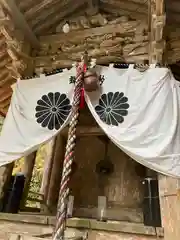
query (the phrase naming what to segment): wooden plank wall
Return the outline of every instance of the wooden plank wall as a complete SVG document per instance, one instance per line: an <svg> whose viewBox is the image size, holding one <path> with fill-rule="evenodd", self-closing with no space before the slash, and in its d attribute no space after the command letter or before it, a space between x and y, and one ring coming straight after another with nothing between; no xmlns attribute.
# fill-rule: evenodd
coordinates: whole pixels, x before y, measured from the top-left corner
<svg viewBox="0 0 180 240"><path fill-rule="evenodd" d="M138 163L133 160L112 143L110 141L108 148L108 155L110 160L114 166L114 172L109 176L104 179L104 193L107 198L108 204L108 218L115 220L120 220L136 222L143 222L142 215L143 185L141 184L141 180L136 171ZM74 216L89 217L97 218L97 212L98 196L102 196L102 190L100 184L100 178L96 171L96 165L99 161L104 159L105 153L105 144L98 136L92 135L84 135L78 137L76 145L75 157L75 161L77 164L77 168L72 177L70 185L71 193L75 198L74 207L75 207ZM80 126L84 126L88 124L91 126L97 126L94 120L88 110L84 109L80 117Z"/></svg>

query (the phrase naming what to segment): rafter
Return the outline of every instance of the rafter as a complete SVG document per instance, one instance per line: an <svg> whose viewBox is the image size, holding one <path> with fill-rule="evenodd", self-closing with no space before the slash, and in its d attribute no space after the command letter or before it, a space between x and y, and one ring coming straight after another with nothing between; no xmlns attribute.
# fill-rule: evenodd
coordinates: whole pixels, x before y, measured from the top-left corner
<svg viewBox="0 0 180 240"><path fill-rule="evenodd" d="M72 4L71 8L67 8L67 5L64 6L63 5L59 11L57 6L57 10L55 12L47 11L46 10L47 15L46 15L47 17L36 24L36 26L34 26L34 32L38 34L44 32L48 29L49 29L64 19L66 19L66 17L72 14L82 7L85 4L86 0L82 0L79 2L80 1L75 2L71 2ZM48 19L52 19L51 20L49 23Z"/></svg>
<svg viewBox="0 0 180 240"><path fill-rule="evenodd" d="M53 43L54 44L60 44L70 41L68 42L72 42L75 44L82 43L82 41L85 42L87 38L97 37L101 35L112 34L119 34L123 35L127 34L131 36L137 31L143 31L146 27L146 23L141 21L129 21L125 23L111 24L99 27L94 28L77 30L76 32L70 32L66 34L62 33L54 34L53 35L41 36L40 39L41 45L49 45Z"/></svg>
<svg viewBox="0 0 180 240"><path fill-rule="evenodd" d="M2 109L0 109L0 114L2 117L6 117L6 112Z"/></svg>
<svg viewBox="0 0 180 240"><path fill-rule="evenodd" d="M147 8L146 4L142 4L138 2L129 1L125 0L118 1L114 0L108 1L110 0L101 0L101 2L100 6L102 10L104 9L105 11L108 7L110 12L111 9L113 13L115 9L116 11L117 9L117 13L122 14L121 11L122 10L126 10L130 15L133 11L134 12L141 14L147 14Z"/></svg>
<svg viewBox="0 0 180 240"><path fill-rule="evenodd" d="M21 30L22 30L23 33L25 38L29 41L32 47L37 49L38 47L39 49L39 42L32 30L29 26L22 13L21 13L14 0L1 0L0 2L5 9L7 9L11 16L14 22L15 27L16 27Z"/></svg>
<svg viewBox="0 0 180 240"><path fill-rule="evenodd" d="M1 96L1 102L2 102L8 99L9 98L11 98L12 94L12 93L13 92L9 91L7 92Z"/></svg>
<svg viewBox="0 0 180 240"><path fill-rule="evenodd" d="M0 95L7 94L5 93L12 92L12 90L10 86L6 87L0 88Z"/></svg>
<svg viewBox="0 0 180 240"><path fill-rule="evenodd" d="M100 0L87 0L87 6L88 4L87 8L87 11L88 15L94 15L98 13L99 11Z"/></svg>
<svg viewBox="0 0 180 240"><path fill-rule="evenodd" d="M71 0L62 0L64 1L55 0L51 1L43 0L44 1L39 1L38 3L33 6L28 8L28 11L26 11L25 15L28 20L30 20L32 16L38 16L42 10L47 9L45 10L49 10L54 7L58 7L55 5L60 3L63 7L64 4L67 8L69 2L71 2Z"/></svg>
<svg viewBox="0 0 180 240"><path fill-rule="evenodd" d="M6 84L10 84L11 85L14 81L14 80L10 74L10 72L4 79L0 81L0 87L2 87ZM0 98L0 100L1 100L1 99Z"/></svg>
<svg viewBox="0 0 180 240"><path fill-rule="evenodd" d="M9 107L11 100L11 98L7 99L4 101L0 103L0 108L3 108L4 110ZM11 92L12 92L12 91L11 90Z"/></svg>
<svg viewBox="0 0 180 240"><path fill-rule="evenodd" d="M3 68L4 70L4 66L5 66L11 62L11 60L9 56L8 58L2 59L1 59L0 64L0 68L1 72ZM8 54L7 55L8 57Z"/></svg>

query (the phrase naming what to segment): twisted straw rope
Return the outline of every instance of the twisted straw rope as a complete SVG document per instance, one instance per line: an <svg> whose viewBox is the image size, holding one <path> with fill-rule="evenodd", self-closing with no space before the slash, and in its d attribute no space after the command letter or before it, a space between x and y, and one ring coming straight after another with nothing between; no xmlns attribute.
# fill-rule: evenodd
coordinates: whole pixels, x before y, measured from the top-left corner
<svg viewBox="0 0 180 240"><path fill-rule="evenodd" d="M83 67L79 65L77 69L77 75L75 85L73 101L72 106L71 120L69 125L68 138L66 148L65 156L63 166L62 178L61 181L59 198L58 205L58 210L56 218L56 223L53 240L64 240L64 236L66 225L66 221L67 205L69 193L69 187L68 185L70 177L72 162L73 164L74 155L74 151L76 136L76 129L78 121L79 113L79 107L81 94L81 90L83 82L83 77L84 73L83 71Z"/></svg>

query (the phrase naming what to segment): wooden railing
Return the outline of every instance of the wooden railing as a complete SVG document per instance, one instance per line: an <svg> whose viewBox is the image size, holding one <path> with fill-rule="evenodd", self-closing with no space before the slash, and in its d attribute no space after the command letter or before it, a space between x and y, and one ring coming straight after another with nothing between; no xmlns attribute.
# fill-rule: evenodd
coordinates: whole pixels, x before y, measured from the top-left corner
<svg viewBox="0 0 180 240"><path fill-rule="evenodd" d="M49 213L53 212L52 211L47 204L44 198L44 195L43 194L31 191L28 192L31 194L36 196L34 197L27 196L29 197L27 197L27 201L33 202L40 203L42 212Z"/></svg>

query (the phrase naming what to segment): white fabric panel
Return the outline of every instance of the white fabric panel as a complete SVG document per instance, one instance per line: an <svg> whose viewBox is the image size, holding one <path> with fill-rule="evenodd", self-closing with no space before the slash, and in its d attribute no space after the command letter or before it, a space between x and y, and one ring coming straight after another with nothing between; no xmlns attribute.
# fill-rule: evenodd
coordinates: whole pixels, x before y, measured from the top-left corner
<svg viewBox="0 0 180 240"><path fill-rule="evenodd" d="M65 72L48 76L42 75L38 78L23 80L19 80L13 87L13 93L9 110L3 126L0 138L0 166L8 163L21 157L26 155L35 150L43 143L54 137L57 133L61 131L68 122L71 110L71 106L73 95L74 85L69 83L68 79L73 75L75 75L75 69L74 69L63 71Z"/></svg>
<svg viewBox="0 0 180 240"><path fill-rule="evenodd" d="M128 70L121 70L113 68L101 67L96 68L98 72L106 78L100 90L92 93L86 93L86 101L91 112L99 125L114 143L131 157L140 163L152 169L171 176L180 177L180 104L179 83L173 77L169 69L165 68L150 68L146 71L142 73L130 66Z"/></svg>
<svg viewBox="0 0 180 240"><path fill-rule="evenodd" d="M86 93L86 101L91 112L99 125L114 143L131 157L142 164L150 168L165 174L176 177L180 177L180 94L179 83L173 77L168 68L150 68L146 71L142 73L135 69L132 64L128 69L123 70L107 67L96 67L98 73L104 76L104 81L100 90L90 93ZM74 86L67 81L71 76L75 76L75 68L68 71L46 77L43 75L39 78L18 81L13 87L13 94L10 107L1 132L0 139L0 166L26 155L35 150L43 143L49 140L62 130L68 123L70 117Z"/></svg>

